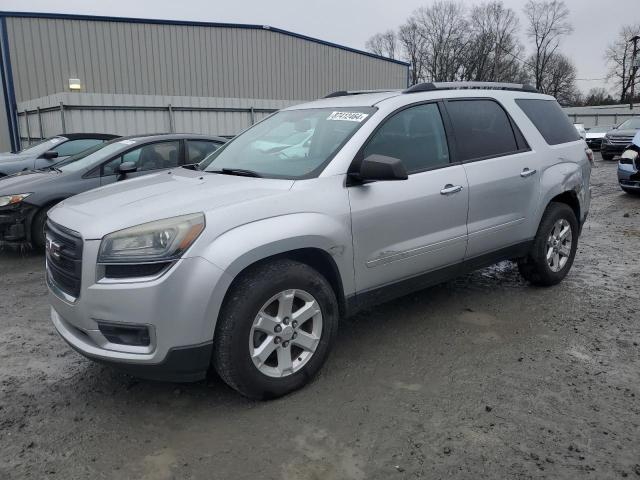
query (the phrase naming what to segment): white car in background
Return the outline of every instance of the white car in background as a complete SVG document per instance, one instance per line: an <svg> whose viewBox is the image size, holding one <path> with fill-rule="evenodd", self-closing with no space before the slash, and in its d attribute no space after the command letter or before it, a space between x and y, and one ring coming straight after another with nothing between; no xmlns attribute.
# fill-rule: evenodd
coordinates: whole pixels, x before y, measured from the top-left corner
<svg viewBox="0 0 640 480"><path fill-rule="evenodd" d="M574 126L578 132L581 138L585 141L587 133L583 123L581 124L576 123Z"/></svg>
<svg viewBox="0 0 640 480"><path fill-rule="evenodd" d="M602 142L602 140L606 134L608 132L614 129L616 125L609 125L605 126L595 126L587 129L586 136L586 141L589 147L593 150L600 150Z"/></svg>

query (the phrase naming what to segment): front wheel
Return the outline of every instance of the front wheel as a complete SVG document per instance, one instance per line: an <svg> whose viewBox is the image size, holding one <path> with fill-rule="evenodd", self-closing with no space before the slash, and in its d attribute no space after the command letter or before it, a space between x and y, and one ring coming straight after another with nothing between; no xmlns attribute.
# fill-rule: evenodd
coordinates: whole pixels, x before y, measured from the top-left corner
<svg viewBox="0 0 640 480"><path fill-rule="evenodd" d="M615 155L611 154L601 153L602 159L606 161L608 161L613 160L614 156Z"/></svg>
<svg viewBox="0 0 640 480"><path fill-rule="evenodd" d="M621 187L621 188L624 192L628 194L637 196L640 195L640 190Z"/></svg>
<svg viewBox="0 0 640 480"><path fill-rule="evenodd" d="M220 376L228 385L249 398L262 399L279 397L300 388L312 378L324 363L337 333L339 313L336 297L331 286L323 276L308 265L284 259L250 268L235 281L225 299L217 324L214 341L213 365Z"/></svg>
<svg viewBox="0 0 640 480"><path fill-rule="evenodd" d="M47 214L51 207L44 207L34 215L31 227L31 243L35 249L40 250L44 250L46 242L46 236L45 229L47 218Z"/></svg>
<svg viewBox="0 0 640 480"><path fill-rule="evenodd" d="M579 227L574 211L567 205L563 203L551 202L544 213L533 243L527 256L518 261L519 270L522 276L534 285L549 286L557 284L564 279L571 267L577 250Z"/></svg>

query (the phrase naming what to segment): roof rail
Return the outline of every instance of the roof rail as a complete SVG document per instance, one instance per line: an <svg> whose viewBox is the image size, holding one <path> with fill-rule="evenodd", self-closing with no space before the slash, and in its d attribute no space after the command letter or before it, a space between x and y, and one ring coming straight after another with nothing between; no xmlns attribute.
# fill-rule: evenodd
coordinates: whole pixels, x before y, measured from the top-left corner
<svg viewBox="0 0 640 480"><path fill-rule="evenodd" d="M528 84L504 83L498 82L459 81L461 82L433 82L416 84L403 91L403 93L413 93L438 90L478 89L501 90L522 91L535 93L539 92L536 88Z"/></svg>
<svg viewBox="0 0 640 480"><path fill-rule="evenodd" d="M345 91L347 90L333 92L323 97L324 98L330 98L346 96L366 94L375 93L379 93L395 91L392 89L375 89L373 90L359 90Z"/></svg>

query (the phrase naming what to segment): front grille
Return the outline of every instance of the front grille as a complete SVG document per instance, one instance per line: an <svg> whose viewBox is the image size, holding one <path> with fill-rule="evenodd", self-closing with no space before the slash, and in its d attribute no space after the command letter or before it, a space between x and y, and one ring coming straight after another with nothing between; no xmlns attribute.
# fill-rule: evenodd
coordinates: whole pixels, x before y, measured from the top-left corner
<svg viewBox="0 0 640 480"><path fill-rule="evenodd" d="M633 137L634 136L617 136L613 135L609 137L609 139L610 143L616 145L626 145L624 146L631 144Z"/></svg>
<svg viewBox="0 0 640 480"><path fill-rule="evenodd" d="M46 227L47 244L46 253L48 272L51 281L63 292L75 298L79 297L81 285L82 255L83 247L83 241L79 234L73 231L49 221L48 220Z"/></svg>

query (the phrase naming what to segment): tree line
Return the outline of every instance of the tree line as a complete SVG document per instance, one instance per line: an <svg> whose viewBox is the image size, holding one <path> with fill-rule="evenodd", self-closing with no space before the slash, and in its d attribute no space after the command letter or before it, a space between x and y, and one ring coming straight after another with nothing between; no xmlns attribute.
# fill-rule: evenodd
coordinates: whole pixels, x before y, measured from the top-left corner
<svg viewBox="0 0 640 480"><path fill-rule="evenodd" d="M437 81L482 81L530 83L540 91L554 96L564 105L602 104L628 101L631 88L630 79L632 46L627 40L640 33L640 24L622 27L615 41L609 45L604 59L609 67L607 78L616 88L616 98L611 97L604 88L593 88L584 96L576 86L577 72L573 61L560 51L562 39L573 32L569 10L563 0L528 0L523 9L524 27L515 10L505 6L501 0L491 0L468 8L459 0L437 0L433 4L416 9L398 29L377 33L366 42L366 48L373 53L390 58L406 60L410 65L410 84ZM526 48L519 39L523 28L527 44ZM636 79L636 85L640 85L640 79Z"/></svg>

